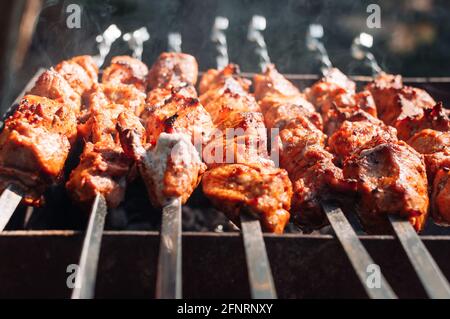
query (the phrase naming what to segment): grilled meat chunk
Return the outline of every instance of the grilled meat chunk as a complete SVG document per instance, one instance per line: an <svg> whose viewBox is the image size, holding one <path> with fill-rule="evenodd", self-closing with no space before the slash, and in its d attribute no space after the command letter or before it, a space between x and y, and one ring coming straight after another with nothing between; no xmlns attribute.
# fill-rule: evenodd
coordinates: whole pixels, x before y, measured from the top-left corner
<svg viewBox="0 0 450 319"><path fill-rule="evenodd" d="M266 126L270 128L282 127L287 122L298 115L306 116L318 129L323 130L323 123L321 115L317 113L314 107L298 89L289 81L280 74L273 65L269 65L264 75L255 75L254 80L255 92L255 96L264 114Z"/></svg>
<svg viewBox="0 0 450 319"><path fill-rule="evenodd" d="M285 171L261 165L241 164L229 164L227 165L220 165L207 171L204 175L202 184L204 193L211 201L213 205L225 213L235 224L239 225L239 216L243 213L248 213L254 216L260 220L264 230L275 233L282 233L289 220L289 215L288 211L292 191L290 182Z"/></svg>
<svg viewBox="0 0 450 319"><path fill-rule="evenodd" d="M90 56L79 56L71 59L63 61L55 66L55 71L62 75L76 93L78 93L81 97L85 97L89 94L92 87L98 80L98 69L92 57Z"/></svg>
<svg viewBox="0 0 450 319"><path fill-rule="evenodd" d="M178 88L187 85L193 86L196 84L198 75L198 65L196 59L192 56L187 54L171 52L163 52L157 59L150 70L148 76L148 84L150 89L161 88Z"/></svg>
<svg viewBox="0 0 450 319"><path fill-rule="evenodd" d="M341 163L354 152L377 136L381 136L385 141L397 141L397 136L396 131L393 127L387 126L374 119L375 121L362 120L356 121L345 121L335 133L328 139L328 146L331 152L336 155Z"/></svg>
<svg viewBox="0 0 450 319"><path fill-rule="evenodd" d="M430 108L424 109L416 115L404 117L397 120L394 125L397 129L398 133L398 137L403 140L407 141L415 134L425 129L431 129L444 132L450 130L450 119L448 115L442 105L442 103L438 103Z"/></svg>
<svg viewBox="0 0 450 319"><path fill-rule="evenodd" d="M166 98L163 102L163 104L147 108L144 118L146 123L147 136L150 144L156 144L160 134L164 132L167 133L181 133L187 135L196 147L200 147L206 144L210 139L214 129L214 125L209 114L202 105L197 98L187 97L179 94L173 93L170 98Z"/></svg>
<svg viewBox="0 0 450 319"><path fill-rule="evenodd" d="M51 99L59 103L65 104L72 108L75 113L79 113L81 109L82 101L80 94L74 91L68 82L64 78L64 77L53 69L51 69L42 73L38 79L33 87L28 94L44 97Z"/></svg>
<svg viewBox="0 0 450 319"><path fill-rule="evenodd" d="M450 209L446 203L448 195L447 179L446 175L450 164L450 155L447 132L450 128L448 112L444 110L441 103L436 103L428 93L420 89L403 85L401 77L382 73L371 83L367 87L372 93L375 99L377 108L382 116L383 121L390 123L397 128L399 137L407 142L420 153L424 154L429 184L431 185L430 198L432 215L437 224L450 225Z"/></svg>
<svg viewBox="0 0 450 319"><path fill-rule="evenodd" d="M148 74L148 68L144 63L137 59L127 56L117 56L111 59L111 64L103 71L102 80L102 84L109 84L113 85L120 84L126 84L134 86L137 89L145 93L147 88L146 78Z"/></svg>
<svg viewBox="0 0 450 319"><path fill-rule="evenodd" d="M428 93L423 90L403 85L402 80L400 76L394 76L383 73L381 73L375 80L366 87L372 94L376 105L379 118L389 125L391 125L397 128L402 139L404 136L403 130L399 130L396 124L397 122L409 117L413 118L419 116L423 116L423 111L434 106L436 103L432 97ZM407 133L405 135L413 136Z"/></svg>
<svg viewBox="0 0 450 319"><path fill-rule="evenodd" d="M42 195L46 188L60 179L71 145L76 136L76 119L73 110L68 106L43 97L28 95L22 99L18 108L14 114L6 120L4 128L0 136L0 186L2 190L11 184L16 186L24 192L24 201L29 204L38 205L42 203Z"/></svg>
<svg viewBox="0 0 450 319"><path fill-rule="evenodd" d="M130 125L130 119L125 114L121 114L117 126L123 147L129 157L134 159L138 166L141 175L146 185L150 200L155 207L160 207L166 204L167 200L173 197L180 197L183 204L186 202L199 183L206 166L202 161L200 154L192 144L190 136L182 133L169 133L161 132L158 136L156 144L145 144L145 140L142 136L145 130L143 126L135 125Z"/></svg>
<svg viewBox="0 0 450 319"><path fill-rule="evenodd" d="M386 214L395 214L408 219L417 231L421 230L424 226L428 211L428 185L422 156L404 142L385 141L381 137L377 137L360 148L351 156L344 161L344 177L356 180L360 197L358 208L358 213L366 230L372 233L384 233L389 227Z"/></svg>
<svg viewBox="0 0 450 319"><path fill-rule="evenodd" d="M351 118L356 112L363 111L375 117L377 116L376 105L369 91L364 91L357 93L355 91L355 84L351 81L337 69L333 69L328 76L323 77L320 81L316 82L312 87L306 90L307 97L315 106L322 116L324 124L324 131L327 135L331 135L341 126L343 122Z"/></svg>
<svg viewBox="0 0 450 319"><path fill-rule="evenodd" d="M105 197L108 207L113 208L118 206L122 201L125 195L126 177L130 168L131 162L124 154L120 146L107 140L95 143L87 142L80 158L80 163L72 172L66 186L72 199L85 209L89 209L97 193L101 194Z"/></svg>

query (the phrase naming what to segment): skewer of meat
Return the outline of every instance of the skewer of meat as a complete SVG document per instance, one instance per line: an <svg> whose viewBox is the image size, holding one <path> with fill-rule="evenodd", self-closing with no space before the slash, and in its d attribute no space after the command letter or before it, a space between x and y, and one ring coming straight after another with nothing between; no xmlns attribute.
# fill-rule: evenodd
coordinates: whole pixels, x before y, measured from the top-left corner
<svg viewBox="0 0 450 319"><path fill-rule="evenodd" d="M92 87L97 80L97 69L91 57L87 56L79 56L60 63L56 67L46 71L38 78L34 86L21 101L15 113L5 121L4 129L0 135L0 188L6 192L14 195L15 205L9 205L8 210L4 212L1 229L5 226L22 197L24 203L36 206L42 205L44 199L43 194L48 187L61 181L64 166L70 150L77 137L77 117L79 116L83 97ZM80 83L69 80L75 73L84 78L84 82Z"/></svg>
<svg viewBox="0 0 450 319"><path fill-rule="evenodd" d="M384 214L398 214L399 220L390 216L389 220L430 297L435 298L448 297L450 292L448 283L433 259L417 235L409 225L413 225L418 232L424 225L428 210L427 184L424 161L422 156L406 143L398 140L395 128L390 127L364 111L356 108L354 114L347 114L345 122L336 125L336 130L329 138L329 148L339 159L343 164L344 176L356 179L360 196L358 211L366 230L378 232L384 232L388 227ZM343 105L335 102L336 109ZM336 123L341 122L338 115ZM408 222L403 220L408 217ZM311 90L315 89L314 85Z"/></svg>
<svg viewBox="0 0 450 319"><path fill-rule="evenodd" d="M73 200L83 208L92 207L80 258L78 270L72 295L72 299L88 299L93 298L94 294L97 269L103 231L108 208L116 208L124 198L126 185L131 174L132 162L125 154L120 143L119 135L116 129L117 118L122 113L138 114L143 110L146 96L144 92L146 84L147 66L138 60L127 56L119 56L113 58L109 67L104 70L101 83L94 86L88 98L87 108L80 120L78 128L79 136L85 140L84 149L77 167L72 171L69 179L66 184L66 188ZM136 126L141 124L136 122Z"/></svg>
<svg viewBox="0 0 450 319"><path fill-rule="evenodd" d="M333 203L345 197L346 193L354 193L352 182L344 179L342 170L334 162L334 157L325 147L326 136L320 130L323 126L322 117L314 107L298 89L275 69L274 65L268 64L262 74L255 75L254 80L255 94L262 109L267 127L279 127L280 153L280 163L282 167L286 168L293 183L294 191L292 212L295 217L296 223L304 226L313 223L316 228L328 220L336 234L368 295L372 298L396 298L395 294L383 276L381 277L382 283L380 289L374 290L366 288L367 276L366 269L373 261L358 238L355 232L340 208Z"/></svg>
<svg viewBox="0 0 450 319"><path fill-rule="evenodd" d="M382 232L385 227L379 214L401 214L397 219L390 215L389 220L393 229L401 242L410 260L430 297L435 298L449 297L450 287L442 273L429 253L412 228L411 224L420 229L423 225L427 212L428 200L426 192L426 178L423 157L402 141L398 141L395 129L386 125L368 113L363 108L373 110L373 101L367 92L358 93L367 96L363 104L353 102L358 100L352 82L335 69L328 69L324 78L313 86L308 93L311 99L315 101L317 106L334 126L335 130L329 140L329 147L343 162L345 177L356 178L358 187L358 192L362 199L359 203L362 220L370 230L376 229ZM353 100L347 97L342 98L341 95L355 96ZM409 222L404 221L405 214ZM331 102L333 107L327 107Z"/></svg>
<svg viewBox="0 0 450 319"><path fill-rule="evenodd" d="M209 139L214 128L210 117L197 98L194 86L197 80L197 62L193 56L177 52L167 52L161 54L152 66L147 79L149 89L146 108L140 116L144 126L134 127L129 123L131 115L124 113L120 115L117 128L120 133L122 145L127 155L136 162L140 173L147 187L150 200L155 207L163 207L163 216L161 230L161 239L156 292L157 298L181 298L181 204L185 203L200 182L202 175L206 168L201 156L201 148Z"/></svg>
<svg viewBox="0 0 450 319"><path fill-rule="evenodd" d="M239 77L239 68L235 65L230 64L222 70L209 70L203 77L200 84L200 99L219 130L205 148L203 154L209 168L203 178L202 185L204 193L216 207L226 214L234 223L241 226L244 241L251 288L253 298L276 298L276 294L261 229L268 232L281 233L289 220L289 212L292 193L292 187L286 171L277 167L267 154L267 135L261 111L253 96L248 92L250 81Z"/></svg>

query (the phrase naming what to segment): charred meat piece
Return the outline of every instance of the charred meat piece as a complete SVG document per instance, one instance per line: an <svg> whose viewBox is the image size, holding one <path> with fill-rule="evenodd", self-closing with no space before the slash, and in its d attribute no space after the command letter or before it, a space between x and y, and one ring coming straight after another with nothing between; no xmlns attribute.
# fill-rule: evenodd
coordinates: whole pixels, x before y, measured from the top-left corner
<svg viewBox="0 0 450 319"><path fill-rule="evenodd" d="M55 71L62 75L67 82L69 83L73 90L77 93L82 97L86 97L90 92L93 85L98 82L98 69L92 57L90 56L79 56L71 59L63 61L55 66Z"/></svg>
<svg viewBox="0 0 450 319"><path fill-rule="evenodd" d="M203 75L199 84L199 93L205 97L205 93L209 91L209 95L213 94L219 96L223 93L222 92L228 89L240 93L249 92L251 84L249 80L239 76L240 70L238 65L234 64L229 64L222 70L210 69ZM225 85L227 81L229 84Z"/></svg>
<svg viewBox="0 0 450 319"><path fill-rule="evenodd" d="M137 89L146 93L147 85L146 79L148 74L148 68L144 63L137 59L133 58L129 56L117 56L111 59L111 64L103 71L102 80L102 84L109 84L113 85L120 84L126 84L134 86Z"/></svg>
<svg viewBox="0 0 450 319"><path fill-rule="evenodd" d="M43 202L42 194L47 187L57 182L61 178L63 170L71 145L76 136L76 119L73 110L68 106L43 97L28 95L22 99L18 108L14 114L6 120L4 129L0 135L0 184L2 189L11 184L18 186L24 193L24 201L29 204L38 205Z"/></svg>
<svg viewBox="0 0 450 319"><path fill-rule="evenodd" d="M239 224L239 216L243 213L247 213L251 214L260 220L265 231L276 233L282 233L289 220L288 206L291 199L292 189L287 175L284 170L267 167L261 165L239 164L230 164L226 165L220 165L207 171L204 175L202 184L204 193L212 202L215 206L226 214L235 224Z"/></svg>
<svg viewBox="0 0 450 319"><path fill-rule="evenodd" d="M398 132L398 137L403 140L407 141L415 134L425 129L431 129L444 132L450 130L450 119L445 109L443 108L442 103L438 103L430 108L425 109L421 112L416 115L399 118L394 124Z"/></svg>
<svg viewBox="0 0 450 319"><path fill-rule="evenodd" d="M366 87L372 94L376 105L379 118L389 125L396 127L396 122L409 117L423 116L423 110L433 107L436 103L430 95L423 90L403 85L402 81L400 76L394 76L383 73L381 73L375 80ZM399 129L399 133L403 136L403 132Z"/></svg>
<svg viewBox="0 0 450 319"><path fill-rule="evenodd" d="M255 75L254 81L255 91L255 95L257 99L265 118L266 127L273 128L282 126L288 121L298 115L306 116L318 129L323 130L323 123L321 115L317 113L314 107L298 89L275 69L274 65L269 65L264 75Z"/></svg>
<svg viewBox="0 0 450 319"><path fill-rule="evenodd" d="M450 223L450 170L448 165L444 167L439 169L435 175L433 183L432 191L431 196L431 204L433 217L435 222L442 225L448 226ZM446 158L448 159L448 155Z"/></svg>
<svg viewBox="0 0 450 319"><path fill-rule="evenodd" d="M75 113L79 113L81 109L82 101L80 94L74 91L68 82L64 78L64 77L53 69L50 69L41 74L33 87L28 94L44 97L51 99L59 103L65 104L73 109Z"/></svg>
<svg viewBox="0 0 450 319"><path fill-rule="evenodd" d="M80 158L80 163L72 172L66 186L72 199L85 209L88 210L97 193L101 194L105 197L108 207L114 208L120 204L125 195L126 177L130 168L131 162L124 154L120 146L107 140L95 143L87 142Z"/></svg>
<svg viewBox="0 0 450 319"><path fill-rule="evenodd" d="M211 155L220 161L208 161L209 167L203 178L203 191L208 198L235 223L239 224L239 216L243 213L249 213L259 219L264 230L269 232L282 233L289 219L289 211L292 192L292 187L287 174L285 170L277 168L268 156L266 147L262 147L263 153L259 152L258 144L266 145L267 135L259 106L254 99L248 92L250 82L241 78L238 73L239 69L234 65L229 65L220 71L214 70L207 71L201 81L200 88L201 93L200 99L222 133L214 137L204 150L204 159ZM222 154L228 150L233 154L229 158ZM219 155L212 154L212 150L223 153Z"/></svg>
<svg viewBox="0 0 450 319"><path fill-rule="evenodd" d="M374 96L377 108L381 112L383 121L391 123L397 128L399 137L407 142L420 153L424 154L429 184L431 187L430 196L432 216L437 223L445 225L450 225L450 210L446 202L448 195L447 179L446 175L450 164L450 156L448 132L450 128L450 123L447 111L443 108L441 103L436 103L428 93L420 89L403 85L401 77L382 73L367 86Z"/></svg>
<svg viewBox="0 0 450 319"><path fill-rule="evenodd" d="M332 76L326 76L316 83L310 88L306 90L307 97L315 106L322 116L324 124L324 132L328 135L333 134L341 125L345 121L351 118L356 112L363 111L375 117L377 116L375 103L369 91L364 91L357 93L355 91L355 84L339 71L333 68Z"/></svg>
<svg viewBox="0 0 450 319"><path fill-rule="evenodd" d="M195 146L198 147L205 145L209 140L214 129L214 125L209 114L204 108L197 98L187 97L173 93L170 97L162 101L162 104L148 108L143 117L146 123L146 127L149 143L156 144L161 133L179 133L186 134Z"/></svg>
<svg viewBox="0 0 450 319"><path fill-rule="evenodd" d="M449 181L448 179L450 167L450 132L442 132L430 129L424 129L413 136L408 142L412 147L422 154L424 154L427 171L428 179L431 186L431 212L436 223L446 225L450 225L450 206L447 205L449 196Z"/></svg>
<svg viewBox="0 0 450 319"><path fill-rule="evenodd" d="M103 195L107 201L108 207L117 207L124 198L127 179L132 162L125 154L121 146L119 136L116 130L117 119L120 114L127 111L123 105L117 104L108 104L99 110L91 110L88 127L90 131L86 137L88 142L86 143L78 166L73 170L67 183L66 187L73 200L85 209L89 208L97 193Z"/></svg>
<svg viewBox="0 0 450 319"><path fill-rule="evenodd" d="M331 152L336 155L341 163L354 152L377 136L381 136L385 141L397 141L397 136L396 131L393 127L387 126L382 123L376 123L379 121L373 121L361 120L359 121L345 121L335 133L328 139L328 145Z"/></svg>
<svg viewBox="0 0 450 319"><path fill-rule="evenodd" d="M177 88L189 85L193 86L196 84L198 75L198 65L196 59L192 56L187 54L171 52L163 52L157 59L150 70L148 76L148 84L150 89L163 88Z"/></svg>
<svg viewBox="0 0 450 319"><path fill-rule="evenodd" d="M428 187L424 163L421 155L403 141L394 142L386 141L378 137L366 144L351 156L345 160L343 169L345 177L356 180L360 197L358 211L366 230L373 233L385 233L389 227L386 214L395 214L408 219L417 231L421 230L424 226L428 212Z"/></svg>
<svg viewBox="0 0 450 319"><path fill-rule="evenodd" d="M134 159L138 166L140 174L146 185L150 200L155 207L160 207L166 204L168 199L174 197L180 197L182 203L185 203L199 183L206 166L202 161L201 157L197 150L192 144L191 139L188 135L180 133L172 133L170 134L163 132L159 134L156 144L145 144L145 140L142 136L145 130L143 126L135 125L130 125L130 120L125 114L121 114L118 123L117 127L120 133L121 142L129 158Z"/></svg>

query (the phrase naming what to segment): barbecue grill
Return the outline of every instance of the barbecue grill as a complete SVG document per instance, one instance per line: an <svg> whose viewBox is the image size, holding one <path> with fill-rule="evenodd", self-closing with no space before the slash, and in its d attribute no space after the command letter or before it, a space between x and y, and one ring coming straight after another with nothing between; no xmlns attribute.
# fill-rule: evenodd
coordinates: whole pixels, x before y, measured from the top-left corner
<svg viewBox="0 0 450 319"><path fill-rule="evenodd" d="M64 186L54 186L46 192L46 204L38 209L19 205L0 236L0 254L7 256L0 267L0 298L22 298L27 297L70 298L72 291L68 284L72 274L70 265L79 264L84 232L89 218L89 214L80 214L79 209L68 199ZM148 200L143 182L138 179L127 189L125 201L116 209L109 211L101 248L95 290L95 298L152 298L155 294L160 240L161 210L153 208ZM198 188L186 205L182 207L183 224L182 245L182 289L184 298L248 298L252 296L249 274L254 270L245 268L248 260L239 229L214 208ZM303 233L293 225L289 225L284 235L264 234L264 240L277 293L279 298L368 298L367 293L351 262L352 252L345 248L329 226L311 234ZM353 214L349 212L347 216L363 245L399 298L424 298L428 296L402 245L394 235L374 236L366 235ZM445 277L450 279L450 267L446 261L450 256L450 230L429 222L420 237ZM450 105L450 78L442 77L405 78L403 82L427 90L436 100L443 101L444 105ZM285 74L286 78L302 89L311 86L320 76L313 74ZM82 147L78 145L79 150L70 155L66 175L76 166ZM373 79L368 76L351 76L360 88ZM22 93L10 109L3 114L1 127L5 118L14 112ZM22 92L30 89L42 70L39 70L29 81ZM254 73L242 73L244 77L251 79ZM419 253L415 258L423 258Z"/></svg>
<svg viewBox="0 0 450 319"><path fill-rule="evenodd" d="M47 205L34 211L30 218L26 207L19 206L4 232L0 233L0 254L7 257L0 268L0 279L3 284L0 288L0 298L19 298L28 297L69 298L71 293L66 282L69 275L68 265L77 264L82 244L83 234L88 215L80 216L79 212L64 195L64 190L56 188L49 191ZM184 208L183 237L183 298L249 298L250 294L241 235L213 208L198 190ZM304 234L292 227L283 235L264 234L264 238L279 298L368 298L339 242L331 232ZM99 264L96 291L96 298L148 298L154 296L159 243L159 233L160 213L152 208L146 198L144 186L137 181L128 194L123 209L137 222L121 223L111 217L104 233ZM352 220L352 224L360 235L361 241L377 264L399 298L424 298L426 295L398 240L393 236L366 236L356 221ZM429 222L421 238L446 277L450 279L450 267L446 261L450 258L450 229L436 226ZM405 78L405 82L427 90L446 105L450 102L450 78ZM287 74L286 77L301 88L309 86L320 76L307 74ZM354 80L361 86L372 79L366 76L353 76ZM207 216L198 222L199 212ZM245 77L251 78L252 74L246 72ZM33 85L35 76L27 86Z"/></svg>

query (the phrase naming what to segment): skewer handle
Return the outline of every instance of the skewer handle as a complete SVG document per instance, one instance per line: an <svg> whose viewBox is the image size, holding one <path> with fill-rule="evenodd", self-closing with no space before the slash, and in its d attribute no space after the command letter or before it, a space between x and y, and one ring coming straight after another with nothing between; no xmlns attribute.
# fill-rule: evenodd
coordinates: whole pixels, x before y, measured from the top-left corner
<svg viewBox="0 0 450 319"><path fill-rule="evenodd" d="M75 281L75 287L72 292L72 299L93 299L95 292L95 285L102 238L107 210L107 205L103 195L97 194L93 204L87 230L84 240L78 269Z"/></svg>
<svg viewBox="0 0 450 319"><path fill-rule="evenodd" d="M322 205L328 219L336 235L352 265L366 292L371 299L396 299L397 297L383 275L381 273L380 283L379 287L369 287L368 282L369 276L373 273L368 271L368 267L375 264L365 248L364 247L341 209L335 205L328 203L323 203Z"/></svg>
<svg viewBox="0 0 450 319"><path fill-rule="evenodd" d="M98 67L101 67L110 51L112 44L121 36L121 32L117 25L112 24L101 34L96 37L97 46L100 54L93 56L93 57Z"/></svg>
<svg viewBox="0 0 450 319"><path fill-rule="evenodd" d="M316 54L321 63L321 71L323 75L327 74L329 70L333 68L331 61L329 58L326 48L321 40L324 34L323 26L319 24L311 24L308 29L306 40L307 47L310 51L318 53Z"/></svg>
<svg viewBox="0 0 450 319"><path fill-rule="evenodd" d="M181 53L182 51L181 47L182 45L182 38L181 33L177 32L170 32L168 35L168 49L170 52Z"/></svg>
<svg viewBox="0 0 450 319"><path fill-rule="evenodd" d="M164 206L162 216L160 247L158 262L156 286L156 298L161 299L182 299L182 254L181 237L182 233L181 210L181 198L173 198Z"/></svg>
<svg viewBox="0 0 450 319"><path fill-rule="evenodd" d="M255 299L276 299L277 297L276 291L269 261L259 220L250 217L243 213L241 216L241 227L243 239L250 285L252 298Z"/></svg>
<svg viewBox="0 0 450 319"><path fill-rule="evenodd" d="M216 16L211 35L211 41L216 44L216 48L217 52L216 61L217 69L220 70L224 68L229 62L228 49L226 36L225 32L228 28L229 24L229 20L225 17L221 16Z"/></svg>
<svg viewBox="0 0 450 319"><path fill-rule="evenodd" d="M372 35L365 33L361 33L355 38L354 38L351 49L352 57L358 60L365 60L367 64L368 64L372 71L373 75L379 74L382 70L377 61L374 55L369 51L373 44L373 39Z"/></svg>
<svg viewBox="0 0 450 319"><path fill-rule="evenodd" d="M129 48L133 51L132 56L138 60L142 60L142 58L144 43L150 39L150 35L146 27L142 27L132 32L124 34L122 38L124 41L128 43Z"/></svg>
<svg viewBox="0 0 450 319"><path fill-rule="evenodd" d="M409 222L392 215L389 215L389 219L392 227L407 255L429 297L433 299L450 299L450 287L448 282L442 272L418 235L412 226Z"/></svg>
<svg viewBox="0 0 450 319"><path fill-rule="evenodd" d="M259 59L260 59L259 64L260 70L265 73L266 68L271 62L264 36L262 32L266 29L266 17L258 15L254 15L249 25L248 31L247 38L250 42L255 42L256 46L255 52Z"/></svg>

